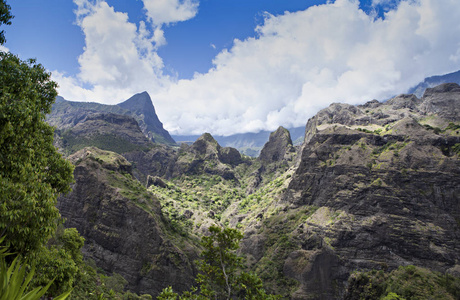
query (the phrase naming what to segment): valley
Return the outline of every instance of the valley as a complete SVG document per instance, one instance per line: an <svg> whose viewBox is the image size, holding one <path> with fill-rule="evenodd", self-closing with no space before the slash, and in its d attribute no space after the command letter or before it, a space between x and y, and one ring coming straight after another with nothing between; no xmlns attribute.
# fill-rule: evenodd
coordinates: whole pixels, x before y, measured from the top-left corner
<svg viewBox="0 0 460 300"><path fill-rule="evenodd" d="M116 106L70 102L59 98L47 121L56 128L55 145L75 166L72 192L59 198L58 207L67 228L76 228L86 241L82 249L85 259L93 260L97 267L108 275L119 274L127 281L126 289L138 294L149 294L155 297L169 285L176 291L186 291L193 285L197 270L195 263L202 249L198 240L214 225L239 229L244 234L238 252L245 260L245 265L262 279L265 289L286 299L362 299L367 292L365 285L377 278L392 278L401 267L418 266L408 271L419 274L447 274L457 279L460 274L460 242L460 85L447 83L426 90L421 98L404 94L383 102L374 100L362 105L332 104L307 121L303 144L295 146L288 130L281 127L272 132L256 158L242 154L234 147L222 147L211 134L205 133L191 143L176 144L157 117L148 93L141 93ZM455 299L453 294L442 290L445 299ZM367 273L355 272L382 272L381 277Z"/></svg>

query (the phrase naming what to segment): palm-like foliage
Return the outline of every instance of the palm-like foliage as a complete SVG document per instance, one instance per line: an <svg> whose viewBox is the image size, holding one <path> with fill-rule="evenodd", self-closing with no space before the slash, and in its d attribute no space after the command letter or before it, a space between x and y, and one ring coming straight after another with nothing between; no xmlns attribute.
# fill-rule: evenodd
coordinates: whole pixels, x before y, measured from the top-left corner
<svg viewBox="0 0 460 300"><path fill-rule="evenodd" d="M47 291L53 281L49 282L45 287L38 287L28 292L29 285L35 273L35 267L33 267L27 272L27 268L21 261L19 257L15 258L8 268L5 258L6 256L11 255L7 251L7 247L0 247L0 300L39 300ZM71 294L71 290L54 298L54 300L64 300ZM0 238L0 242L1 244L4 238Z"/></svg>

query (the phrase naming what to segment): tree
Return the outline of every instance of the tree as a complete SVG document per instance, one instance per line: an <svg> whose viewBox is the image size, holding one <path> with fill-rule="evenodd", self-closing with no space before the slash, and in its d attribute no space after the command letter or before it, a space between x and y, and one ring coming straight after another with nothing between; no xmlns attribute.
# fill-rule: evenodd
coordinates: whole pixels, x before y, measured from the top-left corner
<svg viewBox="0 0 460 300"><path fill-rule="evenodd" d="M7 4L6 4L5 0L0 0L0 27L2 24L7 25L11 25L11 21L10 21L13 17L10 12L10 6ZM4 36L4 30L3 30L1 31L0 32L0 45L4 44L6 40Z"/></svg>
<svg viewBox="0 0 460 300"><path fill-rule="evenodd" d="M15 258L8 268L5 258L6 256L11 255L7 251L6 247L2 246L0 249L0 300L8 300L12 299L19 300L39 300L47 291L53 282L52 279L45 287L37 287L33 289L30 289L30 283L34 276L35 272L35 267L33 267L27 272L28 268L24 266L20 257ZM54 298L56 300L64 300L70 295L71 291L70 290ZM0 239L0 245L3 241L4 237Z"/></svg>
<svg viewBox="0 0 460 300"><path fill-rule="evenodd" d="M30 260L39 267L34 278L31 283L32 287L43 286L53 280L53 284L49 287L47 294L52 295L56 295L72 289L75 285L80 274L83 262L83 256L81 252L85 239L79 235L78 231L74 228L64 229L62 224L57 231L56 236L49 240L47 247L41 247L41 249L30 256Z"/></svg>
<svg viewBox="0 0 460 300"><path fill-rule="evenodd" d="M256 274L243 271L243 267L242 258L238 256L235 252L239 247L239 242L243 237L242 233L235 229L227 228L222 229L216 226L209 227L210 235L203 237L201 243L204 249L202 253L202 260L198 262L198 268L200 272L197 277L196 282L200 285L199 290L194 288L190 291L184 293L180 296L169 287L164 289L157 299L162 300L176 300L178 296L180 299L194 299L198 300L205 299L236 299L259 300L272 300L279 299L279 296L266 294L261 280Z"/></svg>
<svg viewBox="0 0 460 300"><path fill-rule="evenodd" d="M5 236L11 251L20 254L25 254L35 251L45 244L53 234L60 219L60 215L55 205L59 194L70 191L70 184L73 180L73 166L61 157L53 145L54 129L45 122L46 114L51 112L51 107L57 95L56 89L57 84L50 80L50 74L45 71L44 67L33 60L23 61L13 54L0 52L0 206L0 236Z"/></svg>

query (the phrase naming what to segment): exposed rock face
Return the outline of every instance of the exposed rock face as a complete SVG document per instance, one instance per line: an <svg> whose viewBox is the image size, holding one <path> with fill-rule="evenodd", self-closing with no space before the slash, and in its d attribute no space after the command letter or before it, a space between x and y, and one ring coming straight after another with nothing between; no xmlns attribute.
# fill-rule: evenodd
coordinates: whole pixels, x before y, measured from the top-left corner
<svg viewBox="0 0 460 300"><path fill-rule="evenodd" d="M60 137L64 148L68 151L73 152L87 146L95 146L101 149L122 153L132 151L136 149L146 149L153 146L153 143L147 139L140 129L135 119L129 116L109 113L94 113L86 115L84 119L79 122L74 126L60 133Z"/></svg>
<svg viewBox="0 0 460 300"><path fill-rule="evenodd" d="M151 98L147 92L143 92L135 95L130 98L124 102L118 104L118 106L128 110L135 116L138 121L140 127L143 132L153 141L158 143L165 144L174 145L175 141L170 137L169 132L164 129L162 124L156 114Z"/></svg>
<svg viewBox="0 0 460 300"><path fill-rule="evenodd" d="M167 178L171 178L175 163L177 159L177 152L170 147L163 145L156 145L147 151L135 150L127 153L123 153L123 156L135 166L134 171L134 176L144 183L148 175L159 176Z"/></svg>
<svg viewBox="0 0 460 300"><path fill-rule="evenodd" d="M400 265L414 264L439 271L457 270L460 257L460 162L459 158L460 138L458 130L433 131L427 123L438 124L459 123L460 87L455 84L446 84L426 91L422 100L410 95L402 95L383 103L370 102L362 106L354 106L335 104L320 112L308 122L305 143L302 148L297 169L284 196L292 208L311 206L318 208L292 235L300 244L301 249L294 251L286 259L284 269L285 275L300 281L300 287L293 295L293 299L340 299L348 276L354 270L395 268Z"/></svg>
<svg viewBox="0 0 460 300"><path fill-rule="evenodd" d="M276 131L270 134L269 140L264 146L260 153L259 160L264 161L262 162L269 163L278 162L285 159L285 157L295 151L294 146L293 148L292 142L289 131L283 127L279 127Z"/></svg>
<svg viewBox="0 0 460 300"><path fill-rule="evenodd" d="M271 174L268 178L268 180L272 180L273 178L286 171L289 167L293 165L296 154L296 150L293 146L289 131L281 126L278 129L270 134L269 140L263 147L257 160L261 165L257 170L253 172L248 180L249 184L246 192L250 194L256 191L264 182L263 178L266 173Z"/></svg>
<svg viewBox="0 0 460 300"><path fill-rule="evenodd" d="M164 128L157 116L149 95L145 92L135 95L124 102L117 105L105 105L97 103L79 102L74 102L65 100L61 97L57 98L56 102L53 106L51 114L47 116L47 122L61 131L72 128L78 124L85 121L89 115L96 113L107 113L130 116L134 118L139 125L141 130L146 137L155 143L171 145L175 145L175 142Z"/></svg>
<svg viewBox="0 0 460 300"><path fill-rule="evenodd" d="M147 179L147 188L153 185L154 186L160 187L163 188L167 188L167 184L160 178L156 176L148 176Z"/></svg>
<svg viewBox="0 0 460 300"><path fill-rule="evenodd" d="M192 144L193 145L182 144L178 153L178 157L174 167L173 176L178 176L181 174L199 174L204 173L218 175L227 180L236 179L236 178L231 167L243 162L241 156L237 150L229 147L223 148L216 141L209 133L205 133Z"/></svg>
<svg viewBox="0 0 460 300"><path fill-rule="evenodd" d="M431 88L426 89L423 98L423 103L420 109L422 113L427 114L435 114L442 118L447 120L452 121L458 120L460 113L460 108L458 99L460 98L460 86L455 83L446 83L441 85Z"/></svg>
<svg viewBox="0 0 460 300"><path fill-rule="evenodd" d="M84 256L93 259L100 268L109 273L119 273L129 282L128 289L141 294L148 293L156 296L163 288L173 284L177 290L187 290L194 282L194 272L191 261L195 256L187 246L179 248L166 236L166 230L163 221L158 200L137 182L132 179L131 164L122 157L112 152L103 151L96 148L86 148L69 157L76 166L74 171L75 181L72 192L68 195L59 198L58 207L62 215L66 220L65 226L75 227L86 240L83 250Z"/></svg>

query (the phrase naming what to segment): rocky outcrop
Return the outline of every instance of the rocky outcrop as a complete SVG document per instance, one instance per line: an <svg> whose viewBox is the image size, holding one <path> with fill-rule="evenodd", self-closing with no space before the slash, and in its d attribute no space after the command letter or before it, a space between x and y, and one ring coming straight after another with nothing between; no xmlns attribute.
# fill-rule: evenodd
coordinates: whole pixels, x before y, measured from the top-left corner
<svg viewBox="0 0 460 300"><path fill-rule="evenodd" d="M460 139L458 131L442 130L435 131L426 123L446 124L451 121L457 124L460 120L458 109L460 102L459 85L447 84L426 91L423 98L419 99L412 95L401 95L384 103L371 102L357 107L335 104L309 120L306 134L307 138L300 154L297 169L283 198L294 208L315 206L316 212L297 228L292 235L299 243L300 248L286 257L284 268L285 275L300 281L300 287L293 295L293 299L340 299L349 274L354 270L393 269L401 265L413 264L444 272L457 269L460 256L460 161L459 157Z"/></svg>
<svg viewBox="0 0 460 300"><path fill-rule="evenodd" d="M222 148L213 137L209 133L205 133L196 140L192 145L182 144L178 152L178 156L174 166L173 177L183 174L195 175L204 173L214 175L218 175L227 180L235 180L236 178L232 168L233 167L243 162L240 154L236 149L228 147Z"/></svg>
<svg viewBox="0 0 460 300"><path fill-rule="evenodd" d="M117 105L120 107L126 109L131 112L131 115L136 118L142 131L147 136L154 142L162 144L175 145L175 141L171 137L168 131L165 130L156 113L151 98L147 92L143 92L133 96L127 100Z"/></svg>
<svg viewBox="0 0 460 300"><path fill-rule="evenodd" d="M279 162L286 159L290 155L295 152L290 135L289 131L283 127L279 127L276 131L271 133L268 142L264 146L259 156L259 160L265 163L270 163Z"/></svg>
<svg viewBox="0 0 460 300"><path fill-rule="evenodd" d="M173 284L177 290L187 290L194 282L194 270L191 262L195 256L193 248L185 242L180 248L173 244L181 238L169 233L162 216L158 200L132 177L131 164L121 156L114 153L100 150L96 148L85 148L68 158L75 164L74 176L75 180L72 192L59 198L57 206L62 216L66 219L65 226L70 227L75 227L86 240L83 249L84 257L93 259L98 267L110 274L117 273L123 276L128 282L128 289L140 294L148 293L155 296L164 288Z"/></svg>
<svg viewBox="0 0 460 300"><path fill-rule="evenodd" d="M423 102L420 109L423 114L430 115L436 115L442 119L446 119L450 121L458 121L460 114L460 108L458 99L460 98L460 86L455 83L447 83L431 88L427 88L423 96Z"/></svg>
<svg viewBox="0 0 460 300"><path fill-rule="evenodd" d="M134 118L139 125L144 136L148 138L151 142L158 144L175 145L175 142L164 128L162 123L159 120L149 95L145 92L135 95L129 99L117 105L106 105L97 103L85 102L79 102L67 101L61 97L57 97L56 101L52 108L52 112L47 117L47 122L62 132L68 129L71 129L79 123L85 122L89 115L101 113L108 114L106 113L128 116Z"/></svg>
<svg viewBox="0 0 460 300"><path fill-rule="evenodd" d="M147 151L142 149L124 153L123 156L135 165L134 172L135 176L145 183L147 176L156 176L168 179L186 174L189 175L204 174L218 175L225 179L236 179L232 169L243 162L241 155L236 149L229 147L221 147L208 132L196 140L192 145L182 144L178 150L162 145L156 145Z"/></svg>

